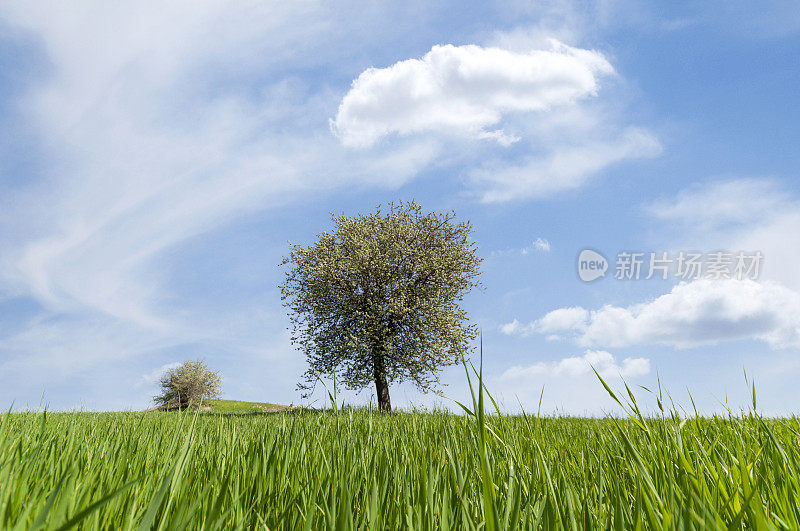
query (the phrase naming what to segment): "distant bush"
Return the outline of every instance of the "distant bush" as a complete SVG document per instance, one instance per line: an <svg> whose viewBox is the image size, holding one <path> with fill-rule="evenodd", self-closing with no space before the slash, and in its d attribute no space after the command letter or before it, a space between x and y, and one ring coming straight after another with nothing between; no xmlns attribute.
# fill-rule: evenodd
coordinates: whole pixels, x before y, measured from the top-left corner
<svg viewBox="0 0 800 531"><path fill-rule="evenodd" d="M171 369L163 375L160 381L161 389L161 394L155 397L154 400L158 406L167 409L185 409L189 407L197 407L203 399L219 398L221 394L221 378L218 372L210 370L202 360L187 360L177 367Z"/></svg>

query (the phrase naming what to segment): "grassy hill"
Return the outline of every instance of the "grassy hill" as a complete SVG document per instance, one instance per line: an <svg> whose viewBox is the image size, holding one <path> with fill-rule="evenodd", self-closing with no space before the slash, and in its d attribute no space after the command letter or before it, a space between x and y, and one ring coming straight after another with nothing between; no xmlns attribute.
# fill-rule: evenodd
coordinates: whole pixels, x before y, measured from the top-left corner
<svg viewBox="0 0 800 531"><path fill-rule="evenodd" d="M218 400L209 400L203 401L204 405L210 406L210 412L215 413L245 413L268 412L273 412L286 410L290 406L268 403L252 402L216 399Z"/></svg>

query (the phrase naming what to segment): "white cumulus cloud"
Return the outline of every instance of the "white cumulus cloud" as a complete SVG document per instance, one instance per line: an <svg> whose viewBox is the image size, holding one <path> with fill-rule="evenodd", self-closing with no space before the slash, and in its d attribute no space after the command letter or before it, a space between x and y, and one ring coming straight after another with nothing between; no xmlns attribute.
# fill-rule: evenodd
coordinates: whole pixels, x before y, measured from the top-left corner
<svg viewBox="0 0 800 531"><path fill-rule="evenodd" d="M500 378L506 380L540 378L541 377L562 377L575 378L590 375L593 367L604 379L618 376L626 378L647 375L650 371L650 361L646 358L625 358L620 365L611 353L601 350L586 350L583 356L568 357L555 362L540 362L527 366L513 366L505 371Z"/></svg>
<svg viewBox="0 0 800 531"><path fill-rule="evenodd" d="M800 294L776 282L758 282L751 280L703 280L677 284L670 292L650 301L625 307L606 305L597 310L589 311L579 307L557 309L528 325L507 326L506 333L522 333L533 331L544 333L558 333L565 337L572 337L580 344L588 346L618 347L648 344L662 344L681 348L740 339L753 339L765 342L774 348L800 347Z"/></svg>
<svg viewBox="0 0 800 531"><path fill-rule="evenodd" d="M584 327L589 315L588 311L581 307L569 307L553 310L540 319L526 324L522 323L516 318L512 322L501 325L501 332L507 335L518 335L527 336L533 333L551 333L557 331L581 329Z"/></svg>
<svg viewBox="0 0 800 531"><path fill-rule="evenodd" d="M607 59L598 51L574 48L551 39L549 49L519 53L495 47L441 45L434 47L420 59L407 59L385 68L370 68L361 73L341 102L336 116L330 125L345 146L369 147L388 134L407 135L431 131L494 139L505 145L519 139L495 128L507 113L541 111L568 104L597 94L600 76L611 74L614 70Z"/></svg>

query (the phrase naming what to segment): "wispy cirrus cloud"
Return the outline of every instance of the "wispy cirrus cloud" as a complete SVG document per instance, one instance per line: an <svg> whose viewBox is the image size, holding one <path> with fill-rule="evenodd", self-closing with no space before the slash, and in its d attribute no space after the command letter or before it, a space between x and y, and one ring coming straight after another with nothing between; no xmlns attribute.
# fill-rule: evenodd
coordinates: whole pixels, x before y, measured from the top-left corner
<svg viewBox="0 0 800 531"><path fill-rule="evenodd" d="M766 178L728 178L699 183L682 190L673 196L646 204L643 211L651 217L654 235L668 242L672 248L731 249L758 250L765 256L760 278L773 280L800 292L800 278L796 273L800 257L800 198L792 189L778 180Z"/></svg>
<svg viewBox="0 0 800 531"><path fill-rule="evenodd" d="M520 248L512 248L501 250L496 250L491 252L490 256L502 256L519 255L526 256L538 253L549 253L551 249L551 244L546 238L538 237L530 243L530 244Z"/></svg>
<svg viewBox="0 0 800 531"><path fill-rule="evenodd" d="M342 38L335 10L309 3L248 5L235 9L217 2L177 3L168 6L92 3L75 6L6 3L0 9L0 18L30 54L37 79L12 96L21 121L36 139L42 161L4 184L0 207L0 299L28 300L37 313L0 337L0 373L20 376L38 370L39 382L54 382L92 367L150 356L181 345L224 345L220 350L251 354L263 340L264 324L258 322L222 339L215 337L241 314L257 315L248 301L219 303L211 313L180 302L166 277L174 264L173 250L207 232L220 229L247 215L281 206L308 195L351 185L393 189L412 178L438 153L435 143L404 142L357 156L343 149L327 129L327 117L337 98L324 88L313 88L304 76L287 74L285 68L317 64L338 51L324 42Z"/></svg>
<svg viewBox="0 0 800 531"><path fill-rule="evenodd" d="M626 160L652 157L660 154L662 150L661 144L653 134L641 128L629 127L610 139L582 137L574 144L561 144L553 147L552 151L543 155L526 157L522 163L516 162L511 164L501 161L486 163L484 167L471 172L472 184L482 201L490 203L517 200L544 198L562 192L579 188L608 167Z"/></svg>
<svg viewBox="0 0 800 531"><path fill-rule="evenodd" d="M159 383L162 377L172 369L178 368L181 364L181 362L175 362L167 363L145 374L141 378L141 384L152 387Z"/></svg>

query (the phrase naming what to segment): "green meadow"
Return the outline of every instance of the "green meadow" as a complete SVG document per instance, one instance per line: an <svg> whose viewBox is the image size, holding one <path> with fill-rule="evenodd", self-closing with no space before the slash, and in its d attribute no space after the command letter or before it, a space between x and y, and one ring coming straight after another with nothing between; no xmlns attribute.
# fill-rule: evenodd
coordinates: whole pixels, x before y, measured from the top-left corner
<svg viewBox="0 0 800 531"><path fill-rule="evenodd" d="M267 412L245 405L226 412L4 413L0 428L0 527L4 529L493 529L535 528L546 529L797 529L800 525L800 423L797 418L766 419L752 411L707 418L658 409L654 414L643 415L632 394L620 401L629 414L623 418L576 418L527 414L508 416L499 414L488 395L475 383L475 398L458 414L443 412L399 412L388 416L369 409L334 409L312 412Z"/></svg>

